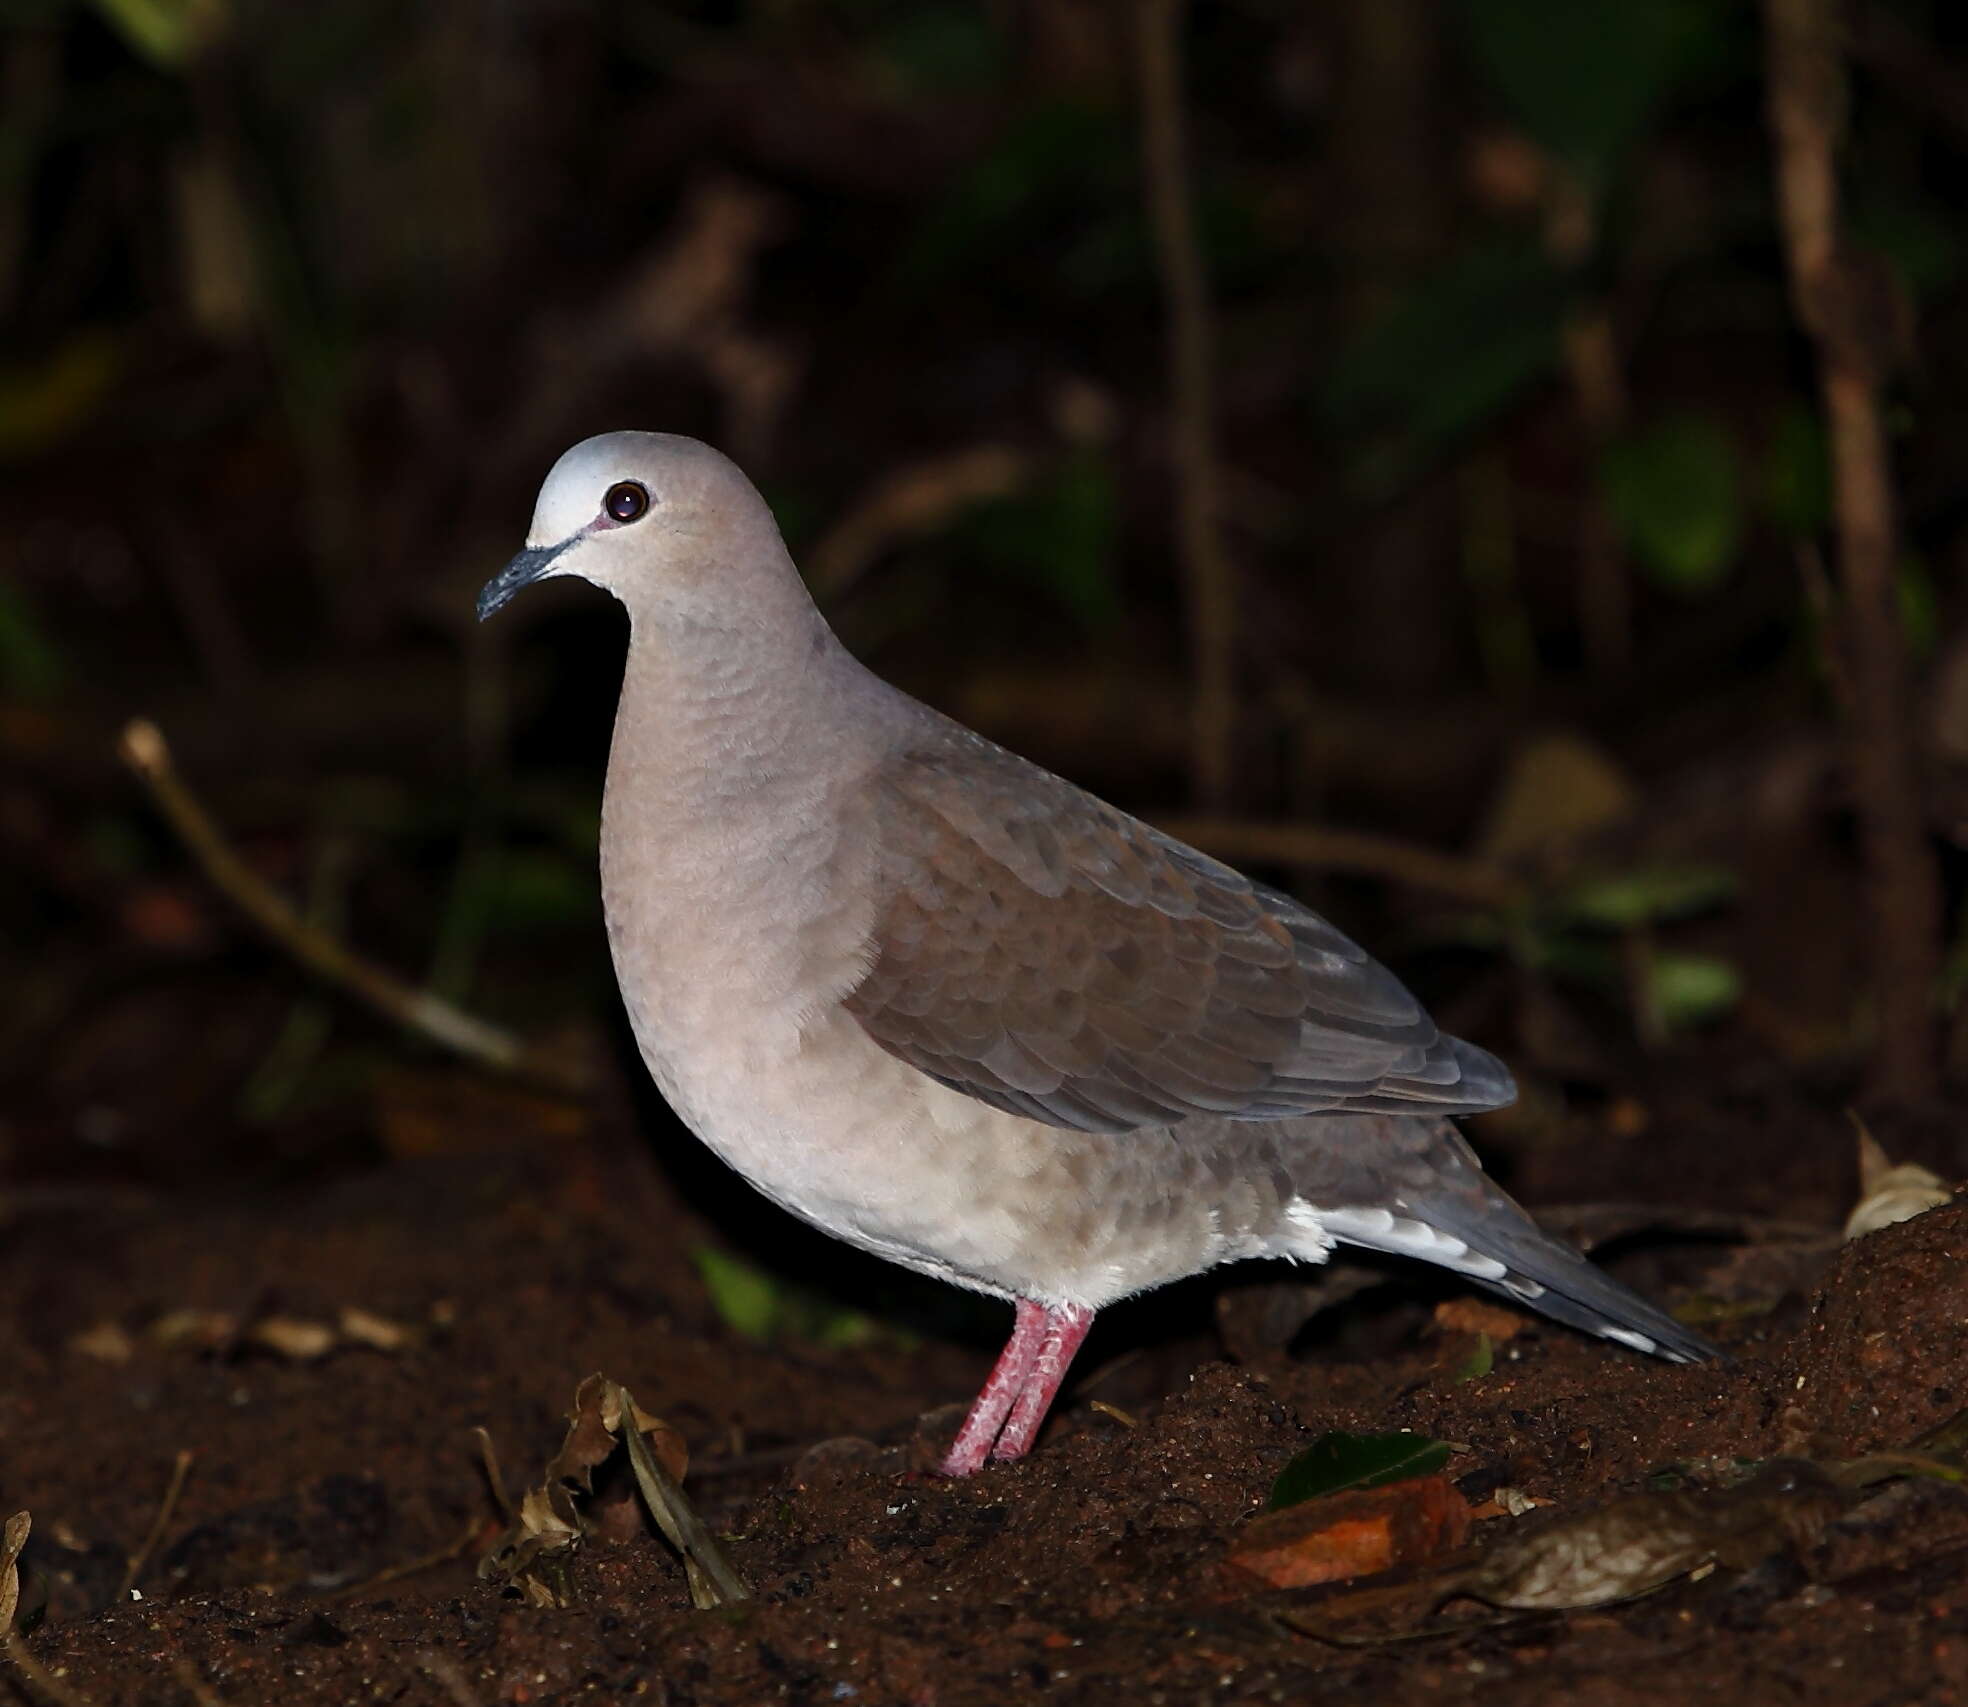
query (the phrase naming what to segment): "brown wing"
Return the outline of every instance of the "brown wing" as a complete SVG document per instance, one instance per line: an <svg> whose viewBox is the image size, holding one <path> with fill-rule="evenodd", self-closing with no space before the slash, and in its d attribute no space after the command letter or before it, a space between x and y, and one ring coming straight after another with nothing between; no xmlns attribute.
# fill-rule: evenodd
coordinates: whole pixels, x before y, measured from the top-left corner
<svg viewBox="0 0 1968 1707"><path fill-rule="evenodd" d="M1487 1053L1443 1034L1394 976L1318 915L951 723L886 762L873 782L883 898L874 927L872 969L845 1004L878 1044L941 1082L1000 1107L1060 1126L1115 1132L1206 1113L1256 1120L1334 1110L1453 1115L1502 1105L1516 1094L1507 1070Z"/></svg>

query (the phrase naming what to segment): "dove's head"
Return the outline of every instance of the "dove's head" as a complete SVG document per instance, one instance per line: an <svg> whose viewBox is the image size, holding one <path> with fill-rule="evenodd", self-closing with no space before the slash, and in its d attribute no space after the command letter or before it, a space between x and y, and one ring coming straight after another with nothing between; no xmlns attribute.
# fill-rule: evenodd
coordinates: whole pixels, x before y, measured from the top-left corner
<svg viewBox="0 0 1968 1707"><path fill-rule="evenodd" d="M726 628L770 615L783 603L789 612L812 609L764 501L738 467L717 451L693 438L623 430L587 439L564 453L547 476L538 497L525 547L479 594L477 610L482 621L532 581L561 576L580 577L616 595L637 619L647 616L656 623Z"/></svg>

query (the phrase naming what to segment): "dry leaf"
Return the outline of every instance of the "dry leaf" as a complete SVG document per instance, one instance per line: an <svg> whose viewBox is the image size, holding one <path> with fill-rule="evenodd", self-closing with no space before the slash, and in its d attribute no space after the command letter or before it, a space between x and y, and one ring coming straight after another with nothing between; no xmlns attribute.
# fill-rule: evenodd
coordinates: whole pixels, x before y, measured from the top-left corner
<svg viewBox="0 0 1968 1707"><path fill-rule="evenodd" d="M479 1576L517 1585L535 1605L561 1605L559 1589L540 1575L542 1561L575 1545L588 1532L575 1499L593 1492L593 1472L621 1447L625 1404L629 1410L638 1442L643 1439L671 1482L680 1481L688 1465L687 1447L679 1432L644 1411L615 1384L594 1373L578 1386L563 1443L545 1468L541 1485L524 1495L514 1523L479 1563Z"/></svg>
<svg viewBox="0 0 1968 1707"><path fill-rule="evenodd" d="M1445 1476L1414 1477L1379 1487L1318 1496L1247 1523L1225 1565L1230 1574L1273 1588L1293 1588L1363 1576L1434 1558L1461 1545L1469 1533L1470 1507Z"/></svg>
<svg viewBox="0 0 1968 1707"><path fill-rule="evenodd" d="M1953 1202L1953 1193L1937 1175L1917 1164L1895 1165L1856 1114L1850 1115L1857 1130L1861 1198L1844 1225L1844 1238L1848 1242Z"/></svg>
<svg viewBox="0 0 1968 1707"><path fill-rule="evenodd" d="M1514 1337L1530 1325L1530 1320L1522 1313L1504 1306L1474 1299L1456 1298L1437 1303L1433 1315L1433 1326L1445 1331L1488 1336L1493 1342L1501 1343Z"/></svg>
<svg viewBox="0 0 1968 1707"><path fill-rule="evenodd" d="M1603 1605L1640 1596L1712 1562L1743 1570L1820 1530L1841 1507L1843 1499L1822 1472L1810 1464L1779 1461L1737 1489L1655 1492L1624 1498L1503 1541L1453 1586L1452 1593L1470 1595L1498 1606L1527 1610L1557 1610Z"/></svg>
<svg viewBox="0 0 1968 1707"><path fill-rule="evenodd" d="M414 1329L354 1306L344 1306L338 1314L337 1328L345 1341L382 1352L394 1354L415 1347L419 1336Z"/></svg>
<svg viewBox="0 0 1968 1707"><path fill-rule="evenodd" d="M1563 733L1547 733L1530 738L1512 754L1491 805L1478 848L1484 858L1499 865L1521 862L1547 868L1557 867L1582 841L1633 814L1638 796L1633 785L1610 753L1580 737Z"/></svg>
<svg viewBox="0 0 1968 1707"><path fill-rule="evenodd" d="M129 1362L134 1354L135 1344L128 1331L114 1321L105 1321L73 1336L69 1342L69 1349L74 1353L107 1363L119 1365Z"/></svg>
<svg viewBox="0 0 1968 1707"><path fill-rule="evenodd" d="M297 1362L314 1361L327 1355L337 1344L337 1331L327 1323L276 1315L260 1319L251 1326L245 1338L251 1343Z"/></svg>
<svg viewBox="0 0 1968 1707"><path fill-rule="evenodd" d="M0 1645L11 1639L19 1603L19 1582L18 1559L27 1542L31 1527L30 1513L24 1511L13 1514L0 1531Z"/></svg>
<svg viewBox="0 0 1968 1707"><path fill-rule="evenodd" d="M203 1350L215 1350L232 1343L238 1332L237 1318L227 1312L187 1307L168 1312L152 1323L148 1331L151 1338L161 1346L169 1348L188 1345Z"/></svg>

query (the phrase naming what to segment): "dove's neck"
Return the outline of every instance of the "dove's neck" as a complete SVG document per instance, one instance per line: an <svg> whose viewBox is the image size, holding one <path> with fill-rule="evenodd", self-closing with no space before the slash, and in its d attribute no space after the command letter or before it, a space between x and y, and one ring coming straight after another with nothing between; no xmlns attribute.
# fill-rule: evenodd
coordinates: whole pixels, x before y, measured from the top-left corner
<svg viewBox="0 0 1968 1707"><path fill-rule="evenodd" d="M667 1090L674 1087L668 1064L707 1046L702 1037L739 1010L765 1024L782 1015L788 1026L861 976L873 897L866 780L889 737L896 697L852 659L809 606L766 613L770 621L686 630L673 617L634 622L609 766L600 839L603 899L618 975L646 1056Z"/></svg>
<svg viewBox="0 0 1968 1707"><path fill-rule="evenodd" d="M873 735L867 672L846 652L797 582L770 609L752 603L726 611L638 613L631 607L631 632L610 757L606 810L621 806L675 826L679 812L711 829L732 815L748 819L778 803L782 785L798 793L816 778L836 775L851 762L855 748Z"/></svg>

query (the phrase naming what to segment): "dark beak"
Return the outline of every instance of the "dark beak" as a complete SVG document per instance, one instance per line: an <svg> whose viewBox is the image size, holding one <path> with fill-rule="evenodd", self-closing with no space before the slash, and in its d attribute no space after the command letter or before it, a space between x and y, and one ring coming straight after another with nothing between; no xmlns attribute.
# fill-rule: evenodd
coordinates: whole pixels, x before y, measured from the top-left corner
<svg viewBox="0 0 1968 1707"><path fill-rule="evenodd" d="M507 603L517 592L546 574L550 566L572 541L570 540L552 546L525 550L514 557L504 569L481 589L476 606L478 620L483 621Z"/></svg>

